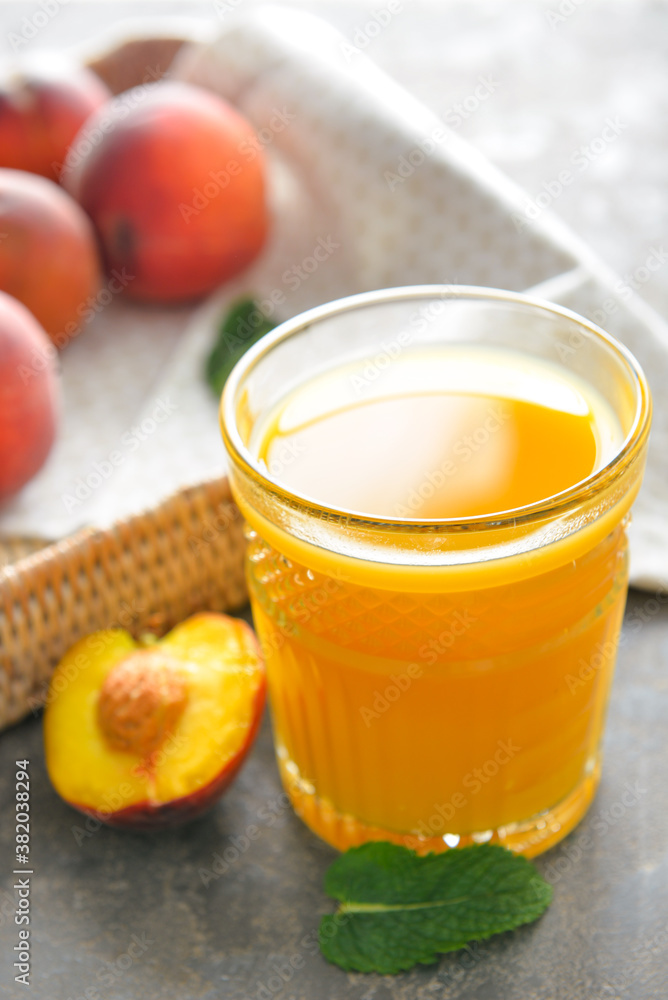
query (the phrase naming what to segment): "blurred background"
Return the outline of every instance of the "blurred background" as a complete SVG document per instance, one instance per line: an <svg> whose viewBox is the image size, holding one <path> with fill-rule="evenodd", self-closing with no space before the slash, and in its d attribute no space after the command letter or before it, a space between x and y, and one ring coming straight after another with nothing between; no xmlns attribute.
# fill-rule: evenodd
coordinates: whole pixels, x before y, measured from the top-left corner
<svg viewBox="0 0 668 1000"><path fill-rule="evenodd" d="M530 199L551 209L668 322L668 1L640 0L285 0L284 6L318 14L526 191ZM280 797L268 725L239 781L208 822L149 841L108 830L74 843L71 812L49 787L42 764L41 722L32 718L4 734L0 787L9 797L10 764L21 755L34 759L35 854L40 866L35 899L39 966L34 997L131 996L154 1000L173 996L248 999L272 973L273 953L292 954L322 908L321 877L332 855L282 806L269 834L253 847L230 879L203 886L199 873L231 837L256 821L259 806ZM665 608L644 593L631 594L626 623L633 640L622 651L611 703L604 779L595 808L580 830L597 833L596 849L585 855L573 839L550 853L561 902L524 937L498 939L479 951L468 968L455 957L401 979L342 976L308 951L306 971L278 996L362 1000L428 1000L432 997L507 1000L595 1000L612 995L648 1000L668 995L665 924L668 907L666 824L668 809L665 664L668 630ZM122 398L127 410L139 411L163 370L150 336L158 333L165 356L191 320L191 307L140 307L114 301L62 358L68 389L80 384L87 428L69 416L46 474L54 476L44 501L52 514L69 515L61 492L110 453L131 424L109 404ZM17 61L56 51L85 59L99 53L130 18L141 35L210 34L241 12L265 5L256 0L84 0L0 1L0 62L6 71ZM129 934L147 931L158 943L108 991L88 992L128 945ZM620 790L638 781L652 792L604 827L599 826L619 802ZM87 349L97 346L105 369L107 397L85 369ZM217 457L213 475L223 472L213 396L206 396ZM3 944L0 956L10 983L11 950ZM145 380L128 376L128 366L145 366ZM75 508L78 525L88 523L89 507ZM0 525L12 534L11 509L5 508ZM148 344L138 363L123 352ZM111 483L118 494L125 491L121 470ZM58 483L58 465L73 463ZM147 447L137 461L149 468ZM133 324L145 327L134 342ZM8 849L10 829L0 830ZM191 398L178 397L183 411Z"/></svg>
<svg viewBox="0 0 668 1000"><path fill-rule="evenodd" d="M617 140L591 159L550 206L622 276L642 268L649 253L668 239L668 4L659 0L402 0L384 28L373 38L364 30L371 16L388 4L340 0L305 0L284 5L315 12L336 26L354 44L364 38L366 54L452 126L534 197L569 164L571 157L598 137L608 117L625 125ZM33 2L1 2L0 55L5 60L49 49L98 44L100 36L126 18L142 17L145 30L160 18L185 18L221 24L237 11L263 5L255 0L223 0L176 2L164 0L53 2L42 26L16 50L9 37L43 7ZM638 292L668 319L668 267L662 267L640 282ZM473 92L483 76L495 80L494 92L471 113L456 106Z"/></svg>

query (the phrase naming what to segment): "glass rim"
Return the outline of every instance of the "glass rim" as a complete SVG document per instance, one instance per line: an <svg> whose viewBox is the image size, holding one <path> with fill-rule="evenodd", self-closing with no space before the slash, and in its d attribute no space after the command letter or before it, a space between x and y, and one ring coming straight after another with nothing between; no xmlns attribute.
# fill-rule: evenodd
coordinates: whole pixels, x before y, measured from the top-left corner
<svg viewBox="0 0 668 1000"><path fill-rule="evenodd" d="M557 516L566 513L619 478L639 453L649 432L652 405L648 382L641 366L630 350L613 336L586 318L567 308L531 295L481 286L445 284L426 284L382 289L350 295L307 310L280 324L247 350L235 365L227 379L220 400L220 422L224 444L232 461L288 506L320 519L325 514L330 522L390 530L439 530L443 533L511 527L547 516ZM236 422L236 403L239 386L256 365L279 344L326 319L365 307L422 299L444 299L518 305L532 307L575 323L601 341L623 362L636 396L636 409L629 432L606 464L564 491L523 506L482 515L438 519L378 516L328 505L291 491L261 467L241 438Z"/></svg>

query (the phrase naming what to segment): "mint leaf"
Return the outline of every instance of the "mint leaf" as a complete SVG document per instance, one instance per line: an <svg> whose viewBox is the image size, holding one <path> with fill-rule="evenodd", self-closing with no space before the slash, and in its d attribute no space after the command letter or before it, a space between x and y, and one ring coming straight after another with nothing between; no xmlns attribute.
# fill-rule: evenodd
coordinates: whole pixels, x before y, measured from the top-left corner
<svg viewBox="0 0 668 1000"><path fill-rule="evenodd" d="M220 396L226 380L235 364L249 347L277 325L261 309L253 298L246 298L236 302L230 309L222 321L215 344L206 362L205 377L216 396Z"/></svg>
<svg viewBox="0 0 668 1000"><path fill-rule="evenodd" d="M332 864L325 876L325 891L340 903L337 914L323 916L319 931L320 949L327 959L348 971L394 973L410 969L414 964L436 962L438 954L462 948L470 940L481 940L537 919L552 901L552 889L529 861L498 845L478 845L420 857L409 849L388 842L371 842L347 851Z"/></svg>

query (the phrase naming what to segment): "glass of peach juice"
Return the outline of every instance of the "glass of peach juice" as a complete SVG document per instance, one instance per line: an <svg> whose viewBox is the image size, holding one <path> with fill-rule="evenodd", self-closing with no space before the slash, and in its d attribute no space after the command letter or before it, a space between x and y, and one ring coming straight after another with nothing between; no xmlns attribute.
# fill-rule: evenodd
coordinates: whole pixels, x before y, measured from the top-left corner
<svg viewBox="0 0 668 1000"><path fill-rule="evenodd" d="M220 408L233 492L247 525L247 572L253 616L265 655L278 766L295 810L311 829L339 850L373 839L390 840L423 852L491 841L531 857L565 836L585 814L599 782L603 730L628 582L626 529L645 463L652 407L646 378L628 350L590 322L561 307L504 291L459 286L419 286L359 294L312 310L279 326L245 354L228 379Z"/></svg>

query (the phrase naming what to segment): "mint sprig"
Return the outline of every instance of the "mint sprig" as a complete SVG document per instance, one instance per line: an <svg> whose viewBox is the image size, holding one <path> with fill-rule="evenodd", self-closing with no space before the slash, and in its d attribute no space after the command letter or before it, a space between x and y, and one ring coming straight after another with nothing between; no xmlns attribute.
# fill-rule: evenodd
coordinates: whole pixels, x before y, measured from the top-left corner
<svg viewBox="0 0 668 1000"><path fill-rule="evenodd" d="M552 901L552 888L529 861L498 845L478 845L420 857L409 849L388 842L371 842L347 851L332 864L325 876L325 891L340 903L336 913L322 917L319 932L320 950L329 961L349 971L391 974L407 970L416 964L436 962L438 954L462 948L471 940L480 940L536 920Z"/></svg>
<svg viewBox="0 0 668 1000"><path fill-rule="evenodd" d="M235 364L254 343L278 324L265 314L257 302L251 298L244 298L233 304L222 320L214 346L207 359L205 369L205 377L216 396L220 396L226 380Z"/></svg>

